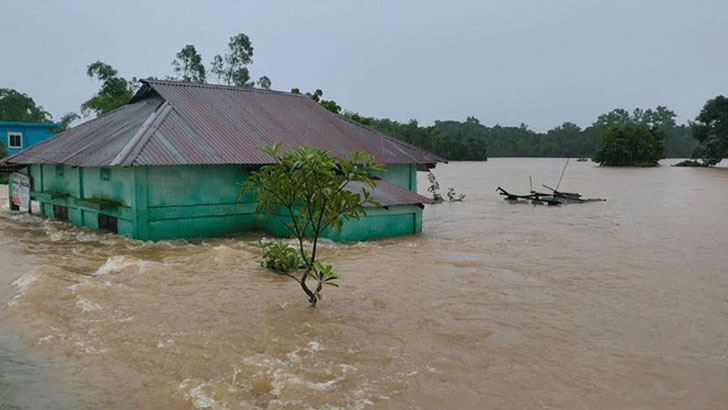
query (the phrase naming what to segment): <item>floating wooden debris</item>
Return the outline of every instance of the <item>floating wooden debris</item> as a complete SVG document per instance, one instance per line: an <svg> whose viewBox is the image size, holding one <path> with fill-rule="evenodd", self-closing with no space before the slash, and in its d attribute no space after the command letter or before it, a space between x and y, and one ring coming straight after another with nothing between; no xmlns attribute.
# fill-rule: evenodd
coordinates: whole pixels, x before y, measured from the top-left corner
<svg viewBox="0 0 728 410"><path fill-rule="evenodd" d="M500 187L497 188L497 192L504 197L505 200L518 203L519 202L537 204L556 205L576 203L597 202L606 201L606 199L596 198L584 198L578 193L561 192L543 185L552 191L551 193L544 193L535 191L531 191L530 194L522 195L513 194Z"/></svg>
<svg viewBox="0 0 728 410"><path fill-rule="evenodd" d="M574 203L597 202L606 201L606 199L596 198L583 198L581 194L577 193L559 191L558 189L569 161L568 158L564 169L563 169L556 188L552 188L546 185L541 185L552 192L548 193L536 192L533 188L531 177L529 175L529 180L531 188L529 194L525 195L521 195L513 194L498 186L496 190L507 201L517 203L525 203L553 205L569 204Z"/></svg>

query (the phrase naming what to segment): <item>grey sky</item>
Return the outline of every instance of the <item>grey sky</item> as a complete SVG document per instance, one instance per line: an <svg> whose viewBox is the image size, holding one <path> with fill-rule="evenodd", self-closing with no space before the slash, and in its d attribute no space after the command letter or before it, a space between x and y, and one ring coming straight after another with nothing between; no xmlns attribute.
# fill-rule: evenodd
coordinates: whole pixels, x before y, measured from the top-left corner
<svg viewBox="0 0 728 410"><path fill-rule="evenodd" d="M0 88L14 88L30 95L57 118L67 111L78 111L80 104L97 90L99 85L85 75L85 66L98 59L113 65L125 78L172 75L171 61L184 44L195 44L208 67L213 55L224 52L230 36L243 32L251 36L255 49L252 76L269 75L276 90L322 88L325 98L332 98L345 108L364 114L405 121L413 117L428 125L436 119L459 119L475 114L484 124L516 125L525 121L532 129L545 130L568 120L586 127L599 114L615 108L653 107L664 104L678 113L681 122L694 118L707 98L728 93L728 1L613 0L463 1L219 1L0 1Z"/></svg>

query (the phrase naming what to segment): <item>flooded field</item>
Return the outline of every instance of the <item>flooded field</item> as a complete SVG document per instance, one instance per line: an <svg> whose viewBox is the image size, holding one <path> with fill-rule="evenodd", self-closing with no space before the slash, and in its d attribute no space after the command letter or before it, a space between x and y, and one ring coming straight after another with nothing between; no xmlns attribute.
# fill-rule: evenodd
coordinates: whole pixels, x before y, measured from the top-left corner
<svg viewBox="0 0 728 410"><path fill-rule="evenodd" d="M59 408L363 409L416 408L590 408L721 409L728 403L728 169L650 168L646 169L599 168L590 162L571 162L560 188L609 199L605 202L555 207L507 204L494 191L498 185L512 191L527 192L529 174L537 184L555 185L565 161L558 159L493 159L485 163L451 163L434 169L444 191L451 186L468 195L464 203L447 203L426 207L422 235L354 244L326 244L322 257L335 265L343 276L340 289L327 289L318 308L312 309L296 283L263 270L256 262L257 249L248 244L261 235L206 240L145 243L24 214L9 214L3 191L0 230L0 406ZM426 177L419 175L420 192L426 192Z"/></svg>

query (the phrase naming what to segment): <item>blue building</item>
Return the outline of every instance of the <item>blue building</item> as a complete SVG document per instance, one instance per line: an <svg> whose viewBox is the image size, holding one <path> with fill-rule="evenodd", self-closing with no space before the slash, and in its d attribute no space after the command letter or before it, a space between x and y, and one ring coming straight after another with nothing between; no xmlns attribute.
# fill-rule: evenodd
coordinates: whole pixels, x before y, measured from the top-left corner
<svg viewBox="0 0 728 410"><path fill-rule="evenodd" d="M56 123L38 123L18 122L0 121L0 139L7 149L9 155L15 154L27 148L45 140L56 134L52 131L60 125Z"/></svg>

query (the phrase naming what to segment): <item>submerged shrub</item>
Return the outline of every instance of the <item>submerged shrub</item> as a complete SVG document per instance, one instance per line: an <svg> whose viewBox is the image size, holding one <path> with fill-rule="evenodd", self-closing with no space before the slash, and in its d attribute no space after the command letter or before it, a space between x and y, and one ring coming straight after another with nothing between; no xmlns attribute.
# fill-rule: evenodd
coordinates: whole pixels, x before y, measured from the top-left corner
<svg viewBox="0 0 728 410"><path fill-rule="evenodd" d="M686 160L682 161L672 165L672 166L677 167L710 167L711 165L705 162L701 162L697 160Z"/></svg>
<svg viewBox="0 0 728 410"><path fill-rule="evenodd" d="M452 187L448 189L447 196L449 201L452 202L462 202L466 196L465 194L458 194L454 191L456 190Z"/></svg>
<svg viewBox="0 0 728 410"><path fill-rule="evenodd" d="M430 185L427 190L432 196L433 200L438 202L443 201L443 197L439 193L440 187L439 183L436 179L435 175L430 171L427 176Z"/></svg>
<svg viewBox="0 0 728 410"><path fill-rule="evenodd" d="M259 241L252 244L263 251L262 259L260 263L262 267L270 269L280 274L284 274L300 267L305 266L297 250L291 246L286 241L280 240L267 242Z"/></svg>

